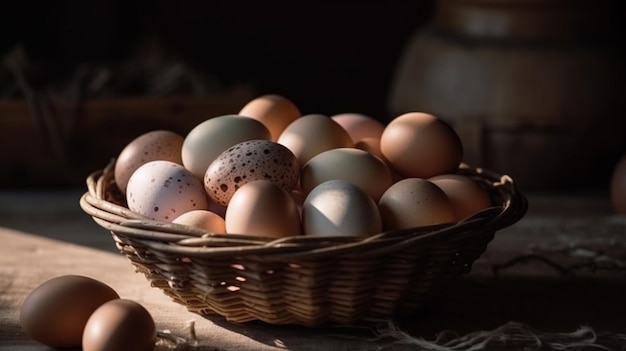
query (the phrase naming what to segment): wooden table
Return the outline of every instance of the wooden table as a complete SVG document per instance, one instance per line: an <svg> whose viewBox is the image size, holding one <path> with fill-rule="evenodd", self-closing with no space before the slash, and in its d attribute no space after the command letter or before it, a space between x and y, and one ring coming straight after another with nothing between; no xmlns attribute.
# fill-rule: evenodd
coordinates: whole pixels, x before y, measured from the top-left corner
<svg viewBox="0 0 626 351"><path fill-rule="evenodd" d="M28 339L22 331L18 321L19 306L29 291L47 279L64 274L83 274L106 282L122 296L140 302L152 313L161 334L156 350L190 349L200 350L422 350L428 342L449 343L447 350L468 350L459 344L463 340L474 346L484 341L486 350L509 350L526 346L530 351L537 342L564 346L573 343L602 345L615 350L626 349L626 218L612 215L606 198L601 195L569 196L530 196L529 214L516 225L499 232L483 257L476 262L471 273L457 280L425 308L409 318L382 324L376 328L354 327L328 327L312 329L298 326L273 326L262 323L232 324L218 318L203 318L172 302L158 290L150 287L143 276L136 273L126 258L117 253L108 233L92 221L77 205L82 189L44 192L0 191L0 350L48 350L44 346ZM173 341L178 338L181 343L177 346Z"/></svg>

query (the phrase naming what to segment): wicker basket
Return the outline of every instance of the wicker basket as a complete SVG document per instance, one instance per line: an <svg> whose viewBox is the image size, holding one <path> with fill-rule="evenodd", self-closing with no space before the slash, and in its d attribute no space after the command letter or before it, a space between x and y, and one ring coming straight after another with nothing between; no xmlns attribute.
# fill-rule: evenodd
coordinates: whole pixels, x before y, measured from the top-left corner
<svg viewBox="0 0 626 351"><path fill-rule="evenodd" d="M259 320L272 324L296 324L310 326L325 324L353 324L403 316L417 310L452 279L470 271L473 262L483 253L496 231L513 224L525 215L527 207L526 197L519 193L512 179L483 169L463 167L458 171L474 178L488 189L496 206L483 211L459 223L388 232L365 238L347 237L315 237L297 236L279 239L231 234L212 234L191 227L149 220L125 207L125 200L113 181L113 162L103 170L95 172L87 178L88 190L80 200L81 207L101 226L110 231L117 247L147 279L153 287L161 288L165 294L191 311L204 316L220 315L232 322Z"/></svg>

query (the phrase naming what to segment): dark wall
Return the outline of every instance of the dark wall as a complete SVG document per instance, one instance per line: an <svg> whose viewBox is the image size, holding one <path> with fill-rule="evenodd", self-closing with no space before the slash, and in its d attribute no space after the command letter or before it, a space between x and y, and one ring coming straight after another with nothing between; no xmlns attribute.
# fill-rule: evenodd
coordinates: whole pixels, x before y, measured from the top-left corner
<svg viewBox="0 0 626 351"><path fill-rule="evenodd" d="M313 2L191 1L173 2L138 0L133 1L99 0L48 2L23 1L3 7L2 51L6 52L19 44L23 45L31 59L40 63L48 76L67 76L80 64L86 62L115 62L130 57L147 37L157 37L168 54L186 61L194 67L215 75L223 84L250 83L260 92L280 93L294 100L305 113L363 112L382 119L386 113L385 101L391 75L403 47L414 31L420 27L432 12L432 1L398 1L373 2L360 5L324 5Z"/></svg>

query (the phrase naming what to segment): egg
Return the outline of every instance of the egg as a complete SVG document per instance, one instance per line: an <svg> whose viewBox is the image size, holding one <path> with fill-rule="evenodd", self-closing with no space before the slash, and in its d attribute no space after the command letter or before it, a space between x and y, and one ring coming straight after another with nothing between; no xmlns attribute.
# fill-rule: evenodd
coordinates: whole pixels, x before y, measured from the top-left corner
<svg viewBox="0 0 626 351"><path fill-rule="evenodd" d="M463 157L463 148L460 138L454 129L443 120L433 115L419 112L410 112L396 117L390 121L383 131L380 140L380 149L385 158L398 173L407 178L429 178L440 174L453 173L459 166Z"/></svg>
<svg viewBox="0 0 626 351"><path fill-rule="evenodd" d="M377 201L383 193L392 183L392 176L386 164L379 158L371 154L366 151L354 148L337 148L320 153L309 160L302 169L301 174L301 189L306 193L310 192L316 186L328 180L339 179L347 181L358 186L370 196L373 200Z"/></svg>
<svg viewBox="0 0 626 351"><path fill-rule="evenodd" d="M379 139L385 127L383 123L369 116L358 113L342 113L331 116L332 119L345 129L352 139L353 143L356 143L365 138L374 138Z"/></svg>
<svg viewBox="0 0 626 351"><path fill-rule="evenodd" d="M29 293L21 305L19 318L22 329L31 338L45 345L56 348L77 348L81 346L83 332L88 319L96 309L106 302L119 298L117 292L103 282L89 277L77 275L61 275L45 281Z"/></svg>
<svg viewBox="0 0 626 351"><path fill-rule="evenodd" d="M145 351L150 351L154 350L156 342L157 332L154 320L148 310L137 302L127 299L115 299L107 302L98 307L89 318L85 326L82 338L83 351L117 351L122 350Z"/></svg>
<svg viewBox="0 0 626 351"><path fill-rule="evenodd" d="M293 121L301 116L301 113L297 106L290 100L283 96L278 94L266 94L253 99L244 105L237 115L250 117L261 122L267 127L271 134L271 140L276 141L285 128Z"/></svg>
<svg viewBox="0 0 626 351"><path fill-rule="evenodd" d="M428 179L443 190L451 201L454 211L456 221L460 221L482 210L492 206L490 195L485 188L468 176L457 174L446 174L433 177Z"/></svg>
<svg viewBox="0 0 626 351"><path fill-rule="evenodd" d="M274 182L267 180L256 180L243 185L234 194L226 210L225 220L227 233L256 235L276 238L299 235L301 234L301 225L298 207L292 195Z"/></svg>
<svg viewBox="0 0 626 351"><path fill-rule="evenodd" d="M175 218L172 222L173 223L185 225L204 230L210 233L226 233L224 219L217 213L207 210L193 210L184 213Z"/></svg>
<svg viewBox="0 0 626 351"><path fill-rule="evenodd" d="M202 180L210 164L224 151L234 145L244 141L260 139L270 140L271 136L270 132L264 124L257 120L249 117L234 115L221 115L207 120L197 125L185 136L181 152L182 161L184 166L192 172L198 179Z"/></svg>
<svg viewBox="0 0 626 351"><path fill-rule="evenodd" d="M320 153L334 148L347 147L353 147L354 144L348 133L337 123L327 116L319 114L307 114L297 119L288 125L276 141L290 149L297 159L300 167L304 166L311 158Z"/></svg>
<svg viewBox="0 0 626 351"><path fill-rule="evenodd" d="M174 162L182 165L182 158L181 154L184 137L176 132L165 130L155 130L140 135L127 144L122 150L116 159L114 171L114 179L117 186L122 193L125 193L128 181L133 172L140 166L150 161L157 160L164 160Z"/></svg>
<svg viewBox="0 0 626 351"><path fill-rule="evenodd" d="M392 178L392 183L394 183L401 179L405 178L396 171L386 159L380 150L380 139L376 138L368 137L362 139L355 144L355 148L366 151L375 156L381 159L387 166L391 174Z"/></svg>
<svg viewBox="0 0 626 351"><path fill-rule="evenodd" d="M149 162L139 167L131 176L129 180L126 195L128 208L132 211L155 220L170 222L183 213L193 210L208 209L209 201L202 182L183 166L169 161L158 161Z"/></svg>
<svg viewBox="0 0 626 351"><path fill-rule="evenodd" d="M286 147L278 143L268 140L252 140L236 144L223 152L209 165L204 177L204 187L208 195L216 202L224 206L228 205L234 193L243 185L252 181L262 179L271 181L280 186L288 192L294 189L298 183L300 172L299 164L294 154Z"/></svg>
<svg viewBox="0 0 626 351"><path fill-rule="evenodd" d="M455 222L454 209L450 200L442 189L433 183L425 179L417 178L405 178L395 183L385 191L378 202L378 206L383 222L383 226L385 230L398 230L415 227L449 223Z"/></svg>
<svg viewBox="0 0 626 351"><path fill-rule="evenodd" d="M366 236L381 233L382 225L381 217L375 201L359 187L347 181L335 179L323 182L311 190L305 199L302 208L303 234L311 236Z"/></svg>
<svg viewBox="0 0 626 351"><path fill-rule="evenodd" d="M609 195L612 208L616 214L626 214L626 153L616 163L611 174L609 188Z"/></svg>

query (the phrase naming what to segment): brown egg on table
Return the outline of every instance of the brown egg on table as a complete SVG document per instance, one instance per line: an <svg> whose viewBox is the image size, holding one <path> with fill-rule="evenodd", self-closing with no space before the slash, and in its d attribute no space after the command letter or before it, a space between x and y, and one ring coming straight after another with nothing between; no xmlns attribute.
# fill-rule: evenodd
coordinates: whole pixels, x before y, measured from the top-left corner
<svg viewBox="0 0 626 351"><path fill-rule="evenodd" d="M174 162L182 165L182 158L181 153L184 137L176 132L165 130L156 130L142 134L134 139L124 147L116 159L115 163L114 176L115 182L120 191L125 193L128 181L133 172L140 166L150 161L159 160L164 160Z"/></svg>
<svg viewBox="0 0 626 351"><path fill-rule="evenodd" d="M350 136L340 125L327 116L319 114L307 114L297 119L287 126L277 141L291 150L296 157L300 168L313 157L320 153L334 148L347 147L353 147L354 145Z"/></svg>
<svg viewBox="0 0 626 351"><path fill-rule="evenodd" d="M615 213L620 214L626 214L626 154L617 161L613 170L611 176L609 187L609 192L611 204Z"/></svg>
<svg viewBox="0 0 626 351"><path fill-rule="evenodd" d="M376 202L364 191L359 187L347 181L335 179L323 182L311 190L305 199L302 210L303 234L310 236L367 236L380 233L382 229L382 220Z"/></svg>
<svg viewBox="0 0 626 351"><path fill-rule="evenodd" d="M255 235L278 238L297 235L301 235L301 224L298 206L290 193L272 181L266 180L256 180L243 185L234 193L226 210L225 220L227 233Z"/></svg>
<svg viewBox="0 0 626 351"><path fill-rule="evenodd" d="M82 337L82 341L83 351L117 351L122 350L145 351L151 351L155 348L157 333L155 323L150 313L140 304L132 300L126 299L116 299L105 303L97 308L89 318L86 324Z"/></svg>
<svg viewBox="0 0 626 351"><path fill-rule="evenodd" d="M216 202L223 206L227 206L235 192L242 186L252 181L261 179L271 181L280 186L288 192L294 189L298 183L300 172L299 164L294 154L284 145L268 140L251 140L236 144L223 152L209 165L204 177L204 187L207 194Z"/></svg>
<svg viewBox="0 0 626 351"><path fill-rule="evenodd" d="M379 139L385 127L383 123L369 116L358 113L342 113L331 116L332 119L344 128L351 137L353 142L356 143L361 140L367 138L375 138Z"/></svg>
<svg viewBox="0 0 626 351"><path fill-rule="evenodd" d="M31 338L45 345L56 348L77 348L81 346L83 332L87 322L94 311L106 302L119 298L117 292L103 282L88 277L77 275L63 275L47 280L30 292L21 305L19 319L23 330Z"/></svg>
<svg viewBox="0 0 626 351"><path fill-rule="evenodd" d="M201 180L197 179L190 171L183 166L169 161L162 161L158 160L146 163L137 169L132 175L128 183L126 195L128 208L134 212L155 220L170 222L183 213L193 210L208 209L209 200Z"/></svg>
<svg viewBox="0 0 626 351"><path fill-rule="evenodd" d="M328 180L339 179L347 181L358 186L370 196L376 202L383 193L392 183L392 175L384 161L366 151L354 148L336 148L325 151L313 157L306 163L302 169L300 179L301 189L306 193L310 192L316 186Z"/></svg>
<svg viewBox="0 0 626 351"><path fill-rule="evenodd" d="M181 152L183 165L193 173L198 179L202 180L210 164L224 151L234 145L244 141L261 139L270 140L271 136L270 132L264 124L253 118L236 115L224 115L211 118L195 126L185 137Z"/></svg>
<svg viewBox="0 0 626 351"><path fill-rule="evenodd" d="M454 129L447 123L441 119L429 114L417 112L410 112L396 117L390 121L381 135L380 146L381 152L392 167L401 175L408 178L429 178L440 174L453 173L459 166L463 157L463 148L460 138Z"/></svg>
<svg viewBox="0 0 626 351"><path fill-rule="evenodd" d="M416 227L449 223L455 222L454 208L450 200L442 189L433 183L425 179L417 178L406 178L395 183L387 189L378 202L378 206L383 222L384 230L397 230Z"/></svg>
<svg viewBox="0 0 626 351"><path fill-rule="evenodd" d="M250 117L261 122L267 127L271 134L271 140L276 141L284 129L292 122L302 115L296 104L284 96L277 94L266 94L253 99L243 106L238 115Z"/></svg>
<svg viewBox="0 0 626 351"><path fill-rule="evenodd" d="M457 174L446 174L429 178L429 180L441 188L446 194L453 204L456 221L460 221L480 211L492 206L490 195L485 188L468 176Z"/></svg>
<svg viewBox="0 0 626 351"><path fill-rule="evenodd" d="M204 230L210 233L226 233L224 219L218 214L208 210L193 210L184 213L174 219L172 223L185 225Z"/></svg>

